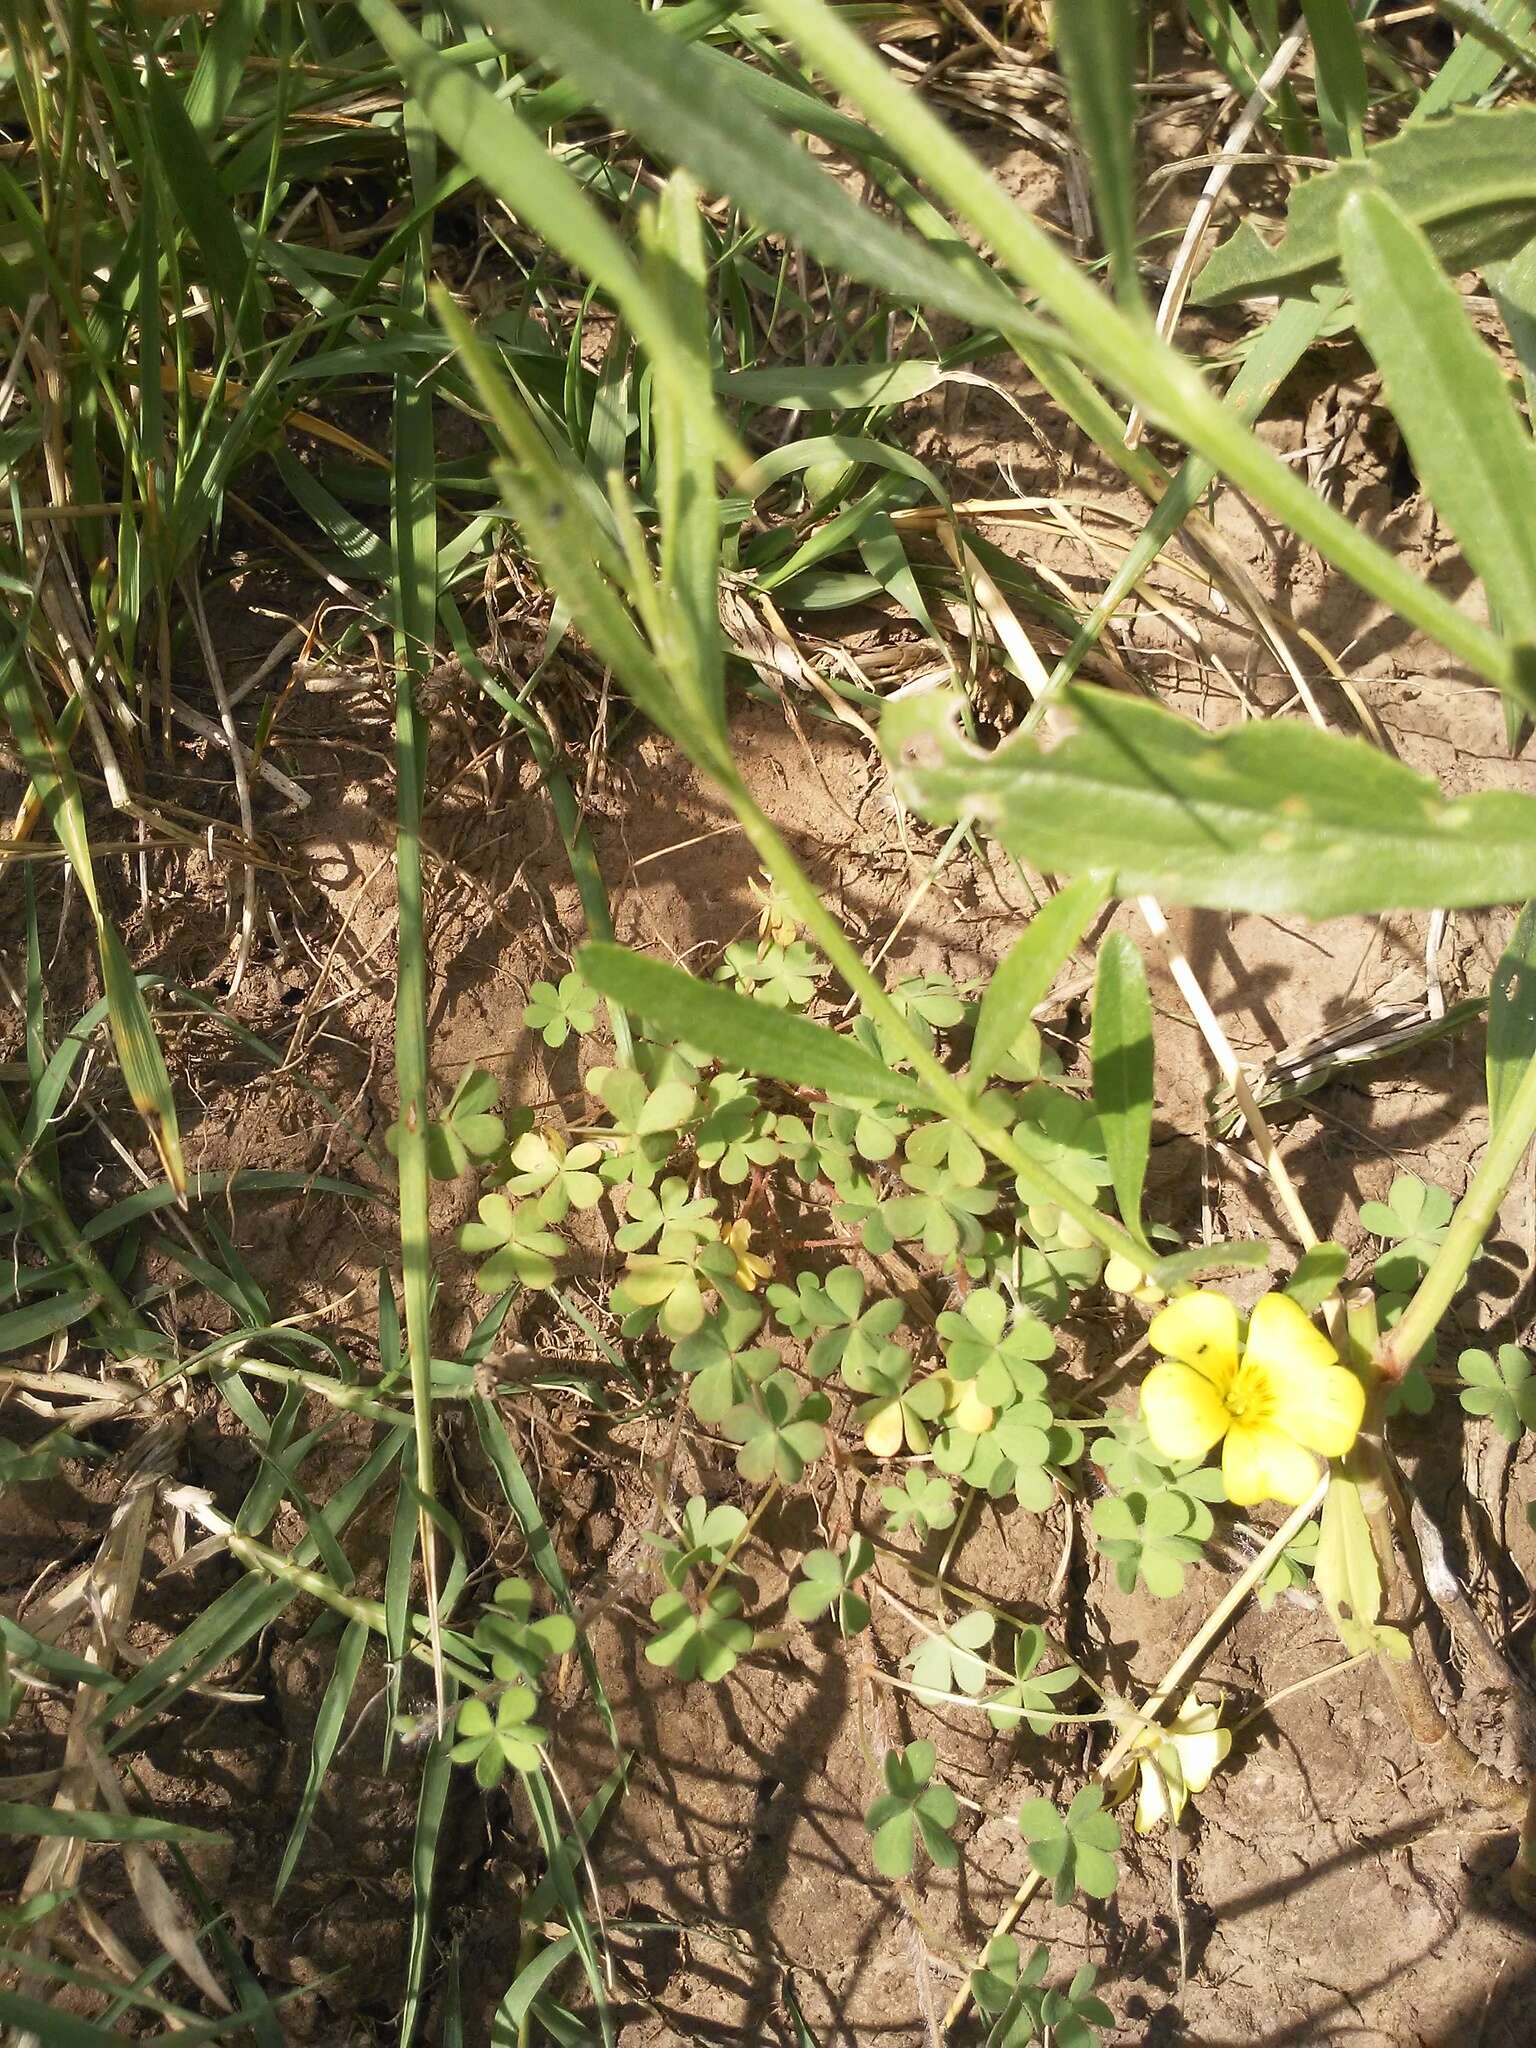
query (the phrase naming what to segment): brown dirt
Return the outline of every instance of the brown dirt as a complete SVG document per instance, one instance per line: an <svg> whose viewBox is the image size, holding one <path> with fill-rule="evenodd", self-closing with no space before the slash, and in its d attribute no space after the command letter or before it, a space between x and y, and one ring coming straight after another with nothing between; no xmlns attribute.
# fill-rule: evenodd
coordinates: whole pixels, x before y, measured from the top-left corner
<svg viewBox="0 0 1536 2048"><path fill-rule="evenodd" d="M1085 1772L1083 1747L978 1734L974 1715L908 1709L819 1633L799 1628L717 1690L678 1686L641 1659L643 1607L657 1588L643 1543L674 1434L666 1421L603 1433L571 1402L514 1395L504 1404L591 1622L600 1668L634 1761L592 1857L626 1974L616 1993L622 2044L791 2042L795 2004L818 2042L919 2048L1026 1867L1008 1816L1031 1790L1072 1791ZM1120 2042L1275 2048L1345 2041L1429 2048L1519 2048L1536 2036L1536 1933L1508 1907L1499 1879L1513 1839L1457 1806L1454 1787L1408 1741L1377 1670L1340 1673L1258 1715L1183 1835L1133 1844L1108 1908L1031 1908L1023 1932L1050 1942L1056 1967L1099 1961ZM268 1984L316 1986L284 2011L289 2039L333 2046L391 2039L407 1936L414 1760L378 1770L381 1671L370 1661L295 1884L270 1901L335 1643L314 1609L300 1602L220 1685L248 1700L187 1702L131 1760L162 1812L223 1827L230 1842L197 1866ZM235 1010L253 1030L299 1033L295 1065L347 1107L351 1129L190 1021L177 1048L195 1164L318 1167L379 1184L367 1152L389 1125L393 971L387 697L375 676L344 698L294 692L274 737L275 757L313 799L301 813L262 792L263 825L283 871L265 879L283 943L264 933ZM446 669L434 685L436 789L431 818L434 1060L445 1084L472 1062L493 1066L515 1101L569 1099L579 1082L573 1053L550 1054L520 1026L527 984L560 964L580 912L550 816L520 742L500 742L463 681ZM687 961L738 935L753 919L746 845L664 742L629 728L607 754L587 800L622 939ZM1334 584L1227 495L1219 527L1265 590L1342 659L1405 757L1456 788L1533 787L1530 769L1504 756L1498 702ZM1484 1144L1480 1036L1475 1031L1304 1105L1286 1124L1285 1152L1316 1224L1367 1260L1356 1210L1408 1168L1459 1193ZM857 734L811 719L806 736L760 705L736 721L748 778L865 942L885 939L937 842L894 811L884 775ZM1176 918L1180 938L1240 1050L1255 1057L1422 973L1423 919L1351 919L1303 932L1264 919ZM1059 1627L1088 1665L1117 1685L1154 1683L1219 1595L1222 1573L1200 1568L1174 1602L1121 1596L1060 1508L1044 1522L984 1507L957 1549L954 1580ZM1400 1428L1401 1455L1496 1632L1527 1667L1533 1449L1492 1457L1443 1399L1433 1423ZM366 1356L389 1213L368 1203L321 1196L235 1208L234 1238L280 1314L330 1306L327 1327ZM517 1802L460 1795L450 1809L438 1933L461 1959L466 2039L480 2041L515 1966L515 1903L534 1840ZM1264 1187L1197 1143L1209 1063L1169 980L1157 969L1161 1115L1153 1212L1188 1233L1285 1235ZM860 1815L876 1788L873 1753L931 1731L956 1789L971 1800L962 1873L896 1890L873 1879ZM1210 691L1212 654L1270 711L1288 694L1241 620L1216 621L1189 576L1167 587L1204 639L1198 662L1166 620L1142 608L1118 639L1119 657L1179 707L1221 721L1235 706ZM1051 489L1051 461L1079 458L1028 433L1007 398L956 385L934 405L918 451L943 459L957 494ZM906 925L889 964L975 976L995 963L1029 905L963 855ZM1343 423L1342 503L1455 592L1462 579L1366 393ZM1206 1672L1245 1712L1340 1657L1321 1609L1295 1597L1239 1618ZM100 1539L115 1496L110 1472L5 1493L7 1601ZM140 961L219 993L224 874L187 859L180 900L134 931ZM1459 1329L1528 1337L1536 1198L1528 1178L1513 1192ZM783 1623L784 1566L846 1524L847 1494L828 1479L768 1525L749 1610L767 1627ZM454 1504L490 1572L517 1568L518 1547L477 1449L454 1423L445 1433ZM222 1563L177 1576L164 1527L132 1641L150 1653L232 1578ZM206 1395L193 1396L181 1462L230 1507L255 1473L254 1452ZM575 1803L603 1777L610 1756L575 1680L556 1688L553 1755ZM1440 959L1449 995L1483 991L1508 919L1457 917ZM1462 1733L1496 1766L1512 1764L1502 1708L1454 1671L1446 1691ZM995 538L1075 584L1099 581L1096 561L1062 534L997 526ZM1291 386L1267 433L1289 452L1321 431L1325 375L1310 371ZM346 1543L363 1591L377 1591L389 1530L387 1499L355 1522ZM734 1473L683 1437L672 1485L736 1498ZM1114 1357L1128 1324L1096 1309L1067 1331L1090 1371ZM97 1851L87 1869L99 1910L141 1940L112 1855ZM232 667L260 657L264 625L232 602L221 626ZM461 1341L473 1313L461 1260L450 1253L441 1342ZM58 1717L47 1707L16 1738L13 1769L41 1769ZM593 679L571 669L560 700L573 739L593 718ZM883 1607L869 1656L890 1670L910 1637ZM1128 505L1113 482L1075 468L1072 489L1112 514ZM189 1341L219 1314L191 1291L174 1311ZM468 1183L437 1194L442 1240L468 1207ZM330 1484L358 1461L361 1440L334 1432ZM1055 1036L1070 1062L1083 1019L1066 1004ZM1324 677L1324 710L1349 730L1348 704ZM122 1191L110 1161L86 1194ZM1072 1567L1046 1607L1065 1542Z"/></svg>

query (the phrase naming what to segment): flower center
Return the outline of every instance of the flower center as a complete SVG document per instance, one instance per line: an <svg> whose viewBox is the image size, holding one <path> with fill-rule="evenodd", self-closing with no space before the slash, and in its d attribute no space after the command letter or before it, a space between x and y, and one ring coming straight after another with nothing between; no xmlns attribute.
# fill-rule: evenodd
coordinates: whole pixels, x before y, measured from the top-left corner
<svg viewBox="0 0 1536 2048"><path fill-rule="evenodd" d="M1262 1369L1245 1363L1238 1370L1224 1398L1224 1403L1233 1421L1257 1425L1268 1421L1274 1407L1274 1397L1268 1373Z"/></svg>

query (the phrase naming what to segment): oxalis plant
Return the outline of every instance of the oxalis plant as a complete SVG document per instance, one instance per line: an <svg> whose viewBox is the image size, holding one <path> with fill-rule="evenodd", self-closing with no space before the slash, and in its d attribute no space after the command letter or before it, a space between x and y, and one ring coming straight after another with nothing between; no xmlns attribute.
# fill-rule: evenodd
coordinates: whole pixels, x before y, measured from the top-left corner
<svg viewBox="0 0 1536 2048"><path fill-rule="evenodd" d="M1240 1073L1229 1079L1300 1238L1292 1275L1248 1307L1204 1276L1275 1261L1270 1243L1171 1247L1143 1211L1154 1102L1152 1015L1142 954L1121 932L1099 946L1086 1080L1048 1073L1032 1021L1065 961L1111 902L1132 902L1161 937L1163 903L1311 918L1516 901L1536 887L1536 803L1516 795L1449 796L1378 748L1289 718L1213 733L1153 703L1076 683L1073 672L1117 603L1220 471L1363 587L1504 692L1513 737L1536 696L1536 449L1501 368L1468 323L1438 251L1463 268L1501 260L1508 231L1456 181L1472 138L1507 170L1528 141L1529 111L1453 116L1366 148L1344 9L1325 8L1339 167L1299 183L1278 251L1239 236L1210 265L1204 298L1280 292L1283 307L1224 401L1154 328L1141 294L1130 180L1135 9L1091 3L1056 10L1055 27L1110 260L1107 288L1089 280L822 0L765 0L762 15L994 259L972 256L893 174L897 219L859 204L665 22L614 0L495 0L483 10L496 38L540 63L678 167L626 245L534 137L375 0L365 9L447 141L610 297L649 360L652 463L644 502L612 471L597 501L454 301L435 307L492 423L506 505L551 587L632 701L707 777L761 860L772 898L757 943L732 947L711 979L594 941L577 971L635 1026L634 1063L589 1074L592 1114L535 1142L620 1197L624 1264L611 1298L627 1341L665 1345L696 1422L733 1456L749 1508L689 1502L664 1540L648 1657L683 1679L715 1684L781 1640L753 1622L737 1572L773 1501L834 1455L867 1474L887 1543L911 1534L957 1542L978 1495L1043 1514L1096 1467L1106 1485L1090 1527L1125 1588L1171 1596L1226 1511L1280 1505L1285 1517L1150 1699L1116 1700L1041 1632L984 1606L921 1615L896 1685L1043 1739L1063 1720L1101 1720L1111 1737L1089 1782L1064 1801L1032 1799L1016 1818L1030 1873L949 2017L973 1998L1000 2040L1087 2040L1107 2018L1086 1971L1050 1991L1048 1956L1020 1952L1010 1928L1041 1886L1058 1902L1113 1891L1123 1798L1146 1830L1177 1816L1227 1758L1232 1733L1188 1685L1205 1648L1246 1596L1313 1579L1349 1657L1381 1659L1413 1734L1456 1770L1468 1795L1509 1812L1512 1801L1439 1717L1412 1632L1406 1509L1388 1452L1389 1412L1463 1285L1536 1129L1528 914L1489 991L1489 1144L1459 1203L1399 1185L1376 1228L1391 1248L1389 1309L1314 1232ZM721 478L750 497L753 471L719 406L700 187L843 270L994 328L1059 402L1159 505L1122 575L1054 673L1011 650L1032 704L1018 731L990 750L972 740L963 693L938 690L887 708L879 738L901 798L923 819L989 840L1057 885L982 988L882 982L757 802L732 756L720 626ZM1375 359L1421 478L1487 586L1498 628L1451 607L1263 450L1246 422L1323 324L1353 322ZM892 1880L956 1864L958 1806L929 1739L886 1752L868 1818L874 1867ZM1153 1310L1136 1414L1079 1399L1053 1331L1080 1290L1103 1283ZM881 1553L863 1534L805 1559L790 1611L850 1639L867 1626ZM567 1196L554 1169L541 1194L525 1173L520 1207L487 1195L466 1248L540 1246ZM1462 1359L1464 1405L1518 1430L1529 1401L1523 1356ZM1104 392L1120 397L1192 451L1171 479L1128 436ZM777 1226L788 1190L846 1255L806 1265ZM1489 46L1470 42L1423 114L1485 88ZM891 1278L893 1253L934 1275L945 1305L930 1325ZM1536 1898L1536 1836L1527 1821L1510 1882L1523 1903ZM595 1009L573 989L561 1009L576 1031ZM852 1023L813 1020L835 1002Z"/></svg>
<svg viewBox="0 0 1536 2048"><path fill-rule="evenodd" d="M965 1857L971 1818L947 1778L943 1717L966 1714L1024 1752L1042 1789L1009 1816L1022 1878L945 2024L974 2007L990 2041L1084 2048L1111 2021L1091 1963L1067 1966L1016 1926L1114 1893L1127 1829L1155 1838L1241 1757L1241 1732L1197 1685L1204 1652L1248 1600L1313 1587L1346 1661L1379 1660L1408 1729L1470 1800L1519 1830L1509 1883L1536 1905L1536 1820L1447 1726L1427 1676L1416 1565L1433 1524L1411 1521L1390 1451L1400 1417L1440 1397L1512 1442L1536 1419L1530 1363L1497 1329L1451 1360L1442 1332L1536 1131L1536 912L1527 908L1488 989L1487 1142L1460 1196L1401 1174L1361 1227L1382 1247L1367 1277L1318 1239L1251 1090L1183 961L1174 967L1296 1241L1182 1245L1144 1200L1156 1105L1151 1002L1128 928L1098 942L1083 1071L1050 1059L1035 1023L1069 959L1124 904L1159 946L1165 905L1319 919L1521 902L1536 892L1536 807L1528 798L1443 792L1380 749L1297 716L1215 730L1076 677L1124 600L1175 541L1232 589L1232 565L1198 507L1216 477L1502 698L1513 749L1536 705L1535 115L1495 103L1533 67L1529 0L1441 9L1466 31L1438 75L1383 126L1358 32L1368 5L1309 0L1315 118L1277 71L1279 9L1191 4L1216 60L1296 158L1315 165L1293 187L1279 235L1226 236L1193 285L1196 303L1271 302L1226 384L1174 344L1178 292L1154 318L1139 244L1133 122L1142 12L1127 0L1074 0L1054 12L1054 42L1089 171L1104 273L1049 235L825 0L483 0L456 41L458 15L361 0L370 90L401 81L410 204L382 254L358 271L311 271L292 242L271 271L342 328L388 274L397 350L388 578L393 589L399 823L398 1199L404 1315L381 1285L377 1371L281 1322L215 1220L156 1248L221 1296L233 1327L188 1354L130 1291L141 1229L250 1180L190 1177L147 1000L98 891L72 743L83 691L55 717L29 663L8 643L0 699L30 789L17 840L52 828L86 904L105 997L50 1054L34 910L26 963L28 1108L0 1100L6 1219L45 1262L17 1265L6 1349L71 1330L122 1369L91 1398L133 1413L146 1392L206 1377L262 1448L261 1473L234 1517L191 1487L173 1505L243 1571L167 1650L121 1675L111 1667L125 1623L121 1577L92 1628L88 1659L6 1621L0 1708L27 1686L70 1686L102 1780L109 1759L304 1596L338 1638L280 1895L305 1853L370 1642L386 1651L385 1752L423 1750L403 2040L424 2025L433 1867L452 1785L508 1789L531 1815L544 1864L522 1896L497 2039L591 2038L553 1988L583 1974L595 2028L614 2039L600 1912L587 1848L622 1790L628 1757L549 1529L483 1379L514 1309L546 1299L578 1321L639 1408L684 1415L722 1483L658 1511L644 1655L681 1685L720 1685L782 1651L790 1623L819 1631L859 1680L870 1876L909 1907ZM862 707L900 800L1040 879L1039 908L991 973L971 987L931 974L887 981L755 800L732 750L721 624L733 598L794 587L858 532L866 592L926 603L889 510L924 491L1029 703L994 747L977 739L983 706L958 671L928 693ZM941 483L905 450L842 431L754 460L728 363L720 273L742 247L866 286L916 331L930 318L1010 351L1067 421L1146 497L1147 522L1086 614L1030 603L1070 637L1049 668L979 563ZM268 354L260 329L270 279L243 268L248 227L222 207L235 175L271 177L265 116L214 169L257 11L225 9L193 66L78 34L169 220L177 187L228 325L206 412L163 479L152 373L141 377L144 434L122 409L130 307L159 306L155 218L57 252L71 208L6 190L27 322L56 291L76 361L130 456L120 529L168 502L167 544L104 596L94 662L132 668L151 585L163 621L240 441L286 419L283 390L308 326ZM571 791L543 723L484 667L450 593L478 541L438 546L432 391L479 412L503 517L618 692L693 763L752 846L764 874L755 933L691 975L617 947ZM576 873L591 942L529 995L526 1027L552 1052L581 1051L583 1094L541 1122L479 1070L429 1093L420 693L441 627L472 678L530 738ZM984 1502L1012 1516L1076 1508L1107 1571L1129 1595L1167 1599L1237 1517L1262 1523L1253 1556L1158 1685L1125 1696L1036 1621L960 1596L950 1569ZM1485 595L1487 623L1335 511L1252 427L1292 368L1322 338L1355 332L1377 369L1418 475ZM457 177L480 183L605 308L621 373L577 448L549 392L580 387L580 334L553 380L494 322L430 291L431 217ZM81 1227L51 1151L51 1127L103 1022L165 1175ZM529 1576L473 1583L463 1535L437 1496L435 1421L444 1403L467 1413L529 1552ZM484 1316L453 1360L435 1357L430 1181L472 1185L459 1251ZM787 1617L764 1612L753 1560L778 1556L774 1506L827 1480L855 1490L858 1525L834 1529L789 1574ZM934 389L945 366L905 360L808 365L793 402L868 425L886 400ZM558 1763L554 1675L576 1659L619 1761L577 1807ZM1110 1296L1145 1345L1129 1364L1133 1397L1093 1385L1063 1327L1082 1303ZM299 1433L308 1403L375 1431L365 1466L322 1509L304 1495L301 1460L324 1435ZM10 1808L20 1832L133 1849L189 1831L136 1814ZM398 1474L382 1599L359 1594L341 1543L349 1519L385 1475ZM634 137L655 179L614 182L550 130L579 114ZM79 1861L41 1859L17 1923L39 1977ZM237 1990L232 2028L280 2039L282 2022L200 1896ZM1454 280L1477 273L1518 363L1518 380L1470 324ZM590 1321L564 1289L605 1228L606 1315ZM77 1442L5 1447L4 1478L46 1475ZM91 519L108 487L83 421L73 443ZM182 1971L206 1990L192 1927L155 1922ZM290 1494L306 1533L288 1552L258 1535ZM32 1994L2 1993L7 2019L44 2037ZM141 1549L148 1507L127 1501L116 1542ZM202 2039L226 2030L168 2006L145 2007ZM62 135L91 132L72 69ZM378 537L338 525L359 575ZM890 1740L877 1692L923 1728ZM342 511L284 450L291 487ZM920 1608L891 1583L898 1565L933 1596ZM795 138L847 153L862 183Z"/></svg>

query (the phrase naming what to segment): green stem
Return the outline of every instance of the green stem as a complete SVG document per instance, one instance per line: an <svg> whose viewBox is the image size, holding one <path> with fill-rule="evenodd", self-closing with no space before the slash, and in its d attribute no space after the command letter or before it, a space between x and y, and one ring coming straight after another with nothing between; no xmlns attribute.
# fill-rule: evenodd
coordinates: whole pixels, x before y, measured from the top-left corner
<svg viewBox="0 0 1536 2048"><path fill-rule="evenodd" d="M874 1021L909 1060L935 1107L1014 1173L1034 1202L1049 1203L1074 1219L1107 1252L1128 1262L1139 1275L1156 1277L1157 1262L1128 1232L1025 1152L1011 1135L979 1114L976 1101L934 1055L873 974L837 919L828 909L788 845L735 773L721 777L722 788L751 844L799 918Z"/></svg>
<svg viewBox="0 0 1536 2048"><path fill-rule="evenodd" d="M1536 1058L1529 1062L1512 1099L1491 1135L1480 1165L1455 1212L1447 1233L1399 1322L1377 1351L1377 1366L1385 1380L1400 1381L1425 1343L1431 1338L1479 1252L1536 1130Z"/></svg>
<svg viewBox="0 0 1536 2048"><path fill-rule="evenodd" d="M237 1531L231 1531L226 1540L231 1556L248 1570L262 1573L316 1599L347 1620L359 1623L388 1642L389 1628L384 1603L343 1591L323 1572L297 1565L279 1552ZM445 1667L469 1690L483 1688L485 1678L446 1655L443 1660ZM433 1651L429 1642L419 1641L409 1646L407 1654L426 1665L433 1665ZM426 1622L417 1623L425 1631Z"/></svg>
<svg viewBox="0 0 1536 2048"><path fill-rule="evenodd" d="M728 1546L699 1596L699 1607L704 1607L720 1584L732 1561L750 1538L754 1530L780 1491L780 1482L776 1477L768 1485L745 1524Z"/></svg>

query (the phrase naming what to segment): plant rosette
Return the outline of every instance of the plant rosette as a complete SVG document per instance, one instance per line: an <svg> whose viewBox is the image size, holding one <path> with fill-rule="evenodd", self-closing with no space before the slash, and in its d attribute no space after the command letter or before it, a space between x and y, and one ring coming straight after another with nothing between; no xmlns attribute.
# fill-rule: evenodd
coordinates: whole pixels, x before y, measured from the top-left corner
<svg viewBox="0 0 1536 2048"><path fill-rule="evenodd" d="M1320 1460L1343 1457L1355 1442L1365 1412L1364 1386L1295 1302L1281 1293L1266 1293L1252 1310L1244 1336L1235 1304L1218 1290L1200 1290L1173 1301L1151 1321L1147 1342L1166 1360L1149 1371L1141 1386L1141 1408L1152 1443L1168 1459L1202 1459L1221 1442L1223 1474L1229 1499L1241 1507L1272 1499L1296 1506L1308 1497L1321 1475Z"/></svg>

